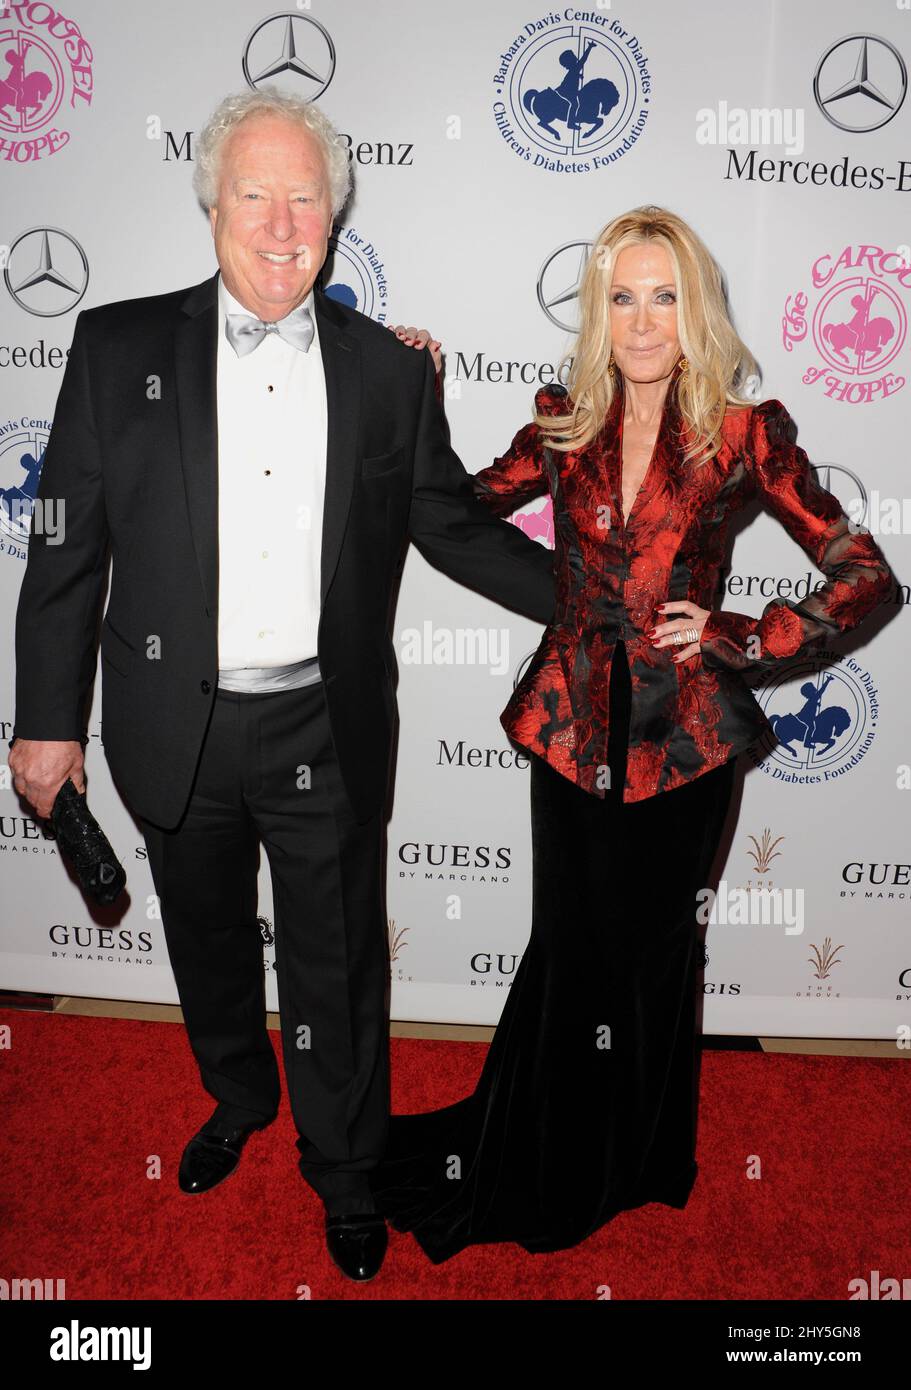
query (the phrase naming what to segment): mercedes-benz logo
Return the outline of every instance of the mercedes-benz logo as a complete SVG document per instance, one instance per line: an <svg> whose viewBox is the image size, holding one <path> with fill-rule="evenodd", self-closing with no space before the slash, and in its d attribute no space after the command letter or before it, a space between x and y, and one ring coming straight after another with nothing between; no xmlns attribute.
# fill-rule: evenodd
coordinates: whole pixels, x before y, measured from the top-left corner
<svg viewBox="0 0 911 1390"><path fill-rule="evenodd" d="M592 249L592 243L587 241L574 241L559 247L542 265L537 282L537 296L540 307L553 324L563 330L576 334L579 330L578 299L579 286Z"/></svg>
<svg viewBox="0 0 911 1390"><path fill-rule="evenodd" d="M329 33L318 21L308 16L290 13L269 16L254 28L245 43L242 65L245 80L253 89L284 74L291 80L287 83L308 100L315 101L331 83L335 68L335 48Z"/></svg>
<svg viewBox="0 0 911 1390"><path fill-rule="evenodd" d="M869 507L869 500L865 485L859 475L846 466L838 464L811 464L812 468L819 486L836 496L844 509L851 507L850 518L856 525L865 526ZM836 492L832 485L833 473L847 479L849 485L847 489L841 488ZM856 515L858 502L860 506L860 516Z"/></svg>
<svg viewBox="0 0 911 1390"><path fill-rule="evenodd" d="M876 130L889 122L902 106L907 90L907 68L901 55L892 43L878 36L855 34L837 41L821 57L813 78L813 93L818 107L827 120L841 130L860 133Z"/></svg>
<svg viewBox="0 0 911 1390"><path fill-rule="evenodd" d="M25 231L12 243L3 273L6 287L14 301L26 312L41 317L56 317L71 311L85 295L89 279L88 261L83 248L69 233L55 227L38 227Z"/></svg>

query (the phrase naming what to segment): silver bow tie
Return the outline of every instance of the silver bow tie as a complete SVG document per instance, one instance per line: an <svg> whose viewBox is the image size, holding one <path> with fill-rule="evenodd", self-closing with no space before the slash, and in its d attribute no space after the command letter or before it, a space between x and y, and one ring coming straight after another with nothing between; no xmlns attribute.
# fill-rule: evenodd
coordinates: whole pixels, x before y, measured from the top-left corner
<svg viewBox="0 0 911 1390"><path fill-rule="evenodd" d="M227 313L225 329L227 338L238 356L242 357L255 349L269 332L274 332L295 348L303 352L308 352L314 335L314 326L309 308L301 306L278 322L265 322L253 316L239 313Z"/></svg>

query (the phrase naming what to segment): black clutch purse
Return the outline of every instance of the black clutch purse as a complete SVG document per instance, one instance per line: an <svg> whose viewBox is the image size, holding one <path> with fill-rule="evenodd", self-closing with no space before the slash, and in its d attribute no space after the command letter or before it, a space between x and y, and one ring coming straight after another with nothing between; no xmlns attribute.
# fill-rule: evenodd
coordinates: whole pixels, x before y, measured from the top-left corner
<svg viewBox="0 0 911 1390"><path fill-rule="evenodd" d="M126 875L109 842L87 805L85 794L78 792L71 778L67 779L58 792L48 819L63 853L75 872L83 889L101 905L112 904L125 886Z"/></svg>

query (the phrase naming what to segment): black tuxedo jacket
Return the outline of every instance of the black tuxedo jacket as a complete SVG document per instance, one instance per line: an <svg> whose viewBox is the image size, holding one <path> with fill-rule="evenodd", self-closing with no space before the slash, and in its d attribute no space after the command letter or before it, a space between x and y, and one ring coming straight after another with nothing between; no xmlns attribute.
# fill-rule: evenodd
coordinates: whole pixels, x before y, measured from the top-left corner
<svg viewBox="0 0 911 1390"><path fill-rule="evenodd" d="M101 627L102 739L112 773L133 812L166 829L176 826L185 809L217 687L217 607L218 601L216 364L218 311L217 274L188 290L118 302L79 312L37 494L64 504L65 540L57 545L34 527L16 618L16 703L14 737L48 740L85 740L87 697L95 674L98 622L110 548L113 563L108 607ZM533 619L548 623L554 612L553 555L485 508L449 442L436 395L432 357L401 344L386 328L315 290L314 298L327 390L328 426L318 655L342 777L359 821L377 813L385 802L396 719L392 626L394 599L408 537L432 564L452 578Z"/></svg>

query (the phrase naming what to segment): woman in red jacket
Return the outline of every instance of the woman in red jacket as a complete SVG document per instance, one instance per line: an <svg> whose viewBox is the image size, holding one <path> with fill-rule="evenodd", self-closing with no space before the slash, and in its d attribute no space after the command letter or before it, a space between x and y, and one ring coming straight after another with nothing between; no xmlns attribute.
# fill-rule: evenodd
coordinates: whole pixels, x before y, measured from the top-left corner
<svg viewBox="0 0 911 1390"><path fill-rule="evenodd" d="M780 401L750 402L743 390L757 365L729 322L719 268L690 226L666 210L649 206L615 218L597 239L580 289L581 326L567 383L538 390L534 420L519 431L507 453L475 477L476 492L503 516L548 491L553 499L557 608L536 653L500 719L510 737L531 753L533 912L531 932L474 1094L440 1111L392 1117L388 1153L373 1178L377 1204L399 1230L410 1230L435 1264L473 1243L509 1240L536 1252L572 1247L619 1212L655 1201L683 1208L695 1181L697 894L708 885L733 786L736 755L771 728L744 679L855 626L891 592L892 572L871 536L850 523L835 498L818 484ZM717 609L730 519L757 495L821 569L827 582L799 602L771 602L758 619Z"/></svg>

